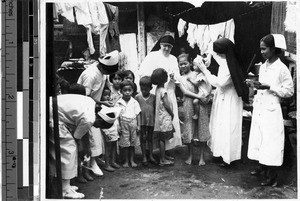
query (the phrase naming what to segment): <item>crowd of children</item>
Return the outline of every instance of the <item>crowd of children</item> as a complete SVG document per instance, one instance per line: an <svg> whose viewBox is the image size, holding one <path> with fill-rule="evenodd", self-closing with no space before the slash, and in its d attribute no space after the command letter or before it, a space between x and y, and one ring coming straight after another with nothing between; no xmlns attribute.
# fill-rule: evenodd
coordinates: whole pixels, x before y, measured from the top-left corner
<svg viewBox="0 0 300 201"><path fill-rule="evenodd" d="M139 93L135 81L135 74L129 70L118 71L98 66L88 72L83 72L78 81L79 84L68 86L69 93L81 94L90 96L98 103L102 103L102 110L118 108L121 112L110 128L95 128L102 137L94 138L93 143L100 143L104 144L103 150L94 154L92 149L90 165L86 166L97 175L103 174L95 161L100 155L104 156L105 163L104 170L111 172L122 167L126 168L130 167L134 168L138 166L135 160L135 148L140 145L142 153L142 163L145 167L150 163L161 166L174 165L174 159L166 154L166 142L174 137L175 130L173 120L175 115L174 108L166 83L171 80L183 94L183 110L179 117L181 121L181 139L183 144L187 145L188 151L188 156L185 163L189 165L193 162L193 147L200 147L200 157L199 166L205 165L204 152L207 141L215 157L221 156L225 165L229 165L232 161L240 159L241 121L242 100L244 95L243 83L235 77L240 73L234 66L238 65L234 59L229 59L235 56L230 53L233 44L228 39L218 39L214 44L214 51L218 53L217 59L221 67L217 76L212 75L207 69L207 65L205 59L199 56L193 61L188 54L184 53L177 57L180 76L175 76L163 68L157 68L153 70L150 76L142 76L139 80ZM94 179L84 170L82 174L78 174L79 181L86 182L83 178L90 180ZM157 161L152 153L156 142L161 152ZM233 97L237 100L227 104L224 100L233 100L225 98L228 96ZM226 118L230 113L239 117L233 118ZM212 84L217 89L214 96L212 90ZM289 85L288 95L292 94L292 87ZM156 86L155 94L151 93L154 84ZM98 74L98 78L91 74L92 70ZM239 112L231 112L239 105ZM118 149L121 156L121 160L117 160ZM255 159L256 155L249 152L251 157ZM233 154L230 150L231 148L237 149ZM224 132L228 132L226 136L220 137ZM94 134L90 131L89 139ZM109 65L105 60L101 63ZM149 154L145 154L148 147ZM164 41L163 46L169 43ZM99 138L101 142L94 141ZM228 48L223 51L223 46ZM61 86L66 86L64 81ZM233 110L226 113L225 110ZM273 181L267 184L274 184ZM101 81L95 79L101 78Z"/></svg>

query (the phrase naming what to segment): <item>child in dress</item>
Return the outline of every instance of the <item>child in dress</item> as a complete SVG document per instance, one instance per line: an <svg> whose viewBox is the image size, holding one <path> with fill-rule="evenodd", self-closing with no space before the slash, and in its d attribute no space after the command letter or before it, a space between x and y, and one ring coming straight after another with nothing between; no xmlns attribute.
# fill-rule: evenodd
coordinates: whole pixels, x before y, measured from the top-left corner
<svg viewBox="0 0 300 201"><path fill-rule="evenodd" d="M168 73L162 68L158 68L153 71L153 72L151 76L151 80L152 84L157 85L156 92L156 98L155 117L154 130L154 134L157 134L160 146L160 158L159 165L162 166L169 165L173 165L174 163L173 161L166 159L165 152L165 140L169 140L173 137L175 130L173 126L172 119L173 121L174 116L171 103L169 100L166 88L164 88L164 84L167 82L168 78Z"/></svg>
<svg viewBox="0 0 300 201"><path fill-rule="evenodd" d="M119 71L115 72L117 73L112 74L109 76L109 80L112 84L111 88L110 86L111 94L111 101L115 104L122 96L122 94L120 90L120 84L122 80L121 76L121 72Z"/></svg>
<svg viewBox="0 0 300 201"><path fill-rule="evenodd" d="M122 98L117 101L116 106L121 108L121 111L119 119L119 131L120 135L119 146L123 149L125 157L125 161L122 167L129 167L129 161L132 167L137 167L137 165L134 161L134 155L135 147L140 145L138 137L140 130L140 115L139 117L141 111L139 103L132 97L133 92L134 88L134 83L127 80L121 81L120 87L122 95Z"/></svg>
<svg viewBox="0 0 300 201"><path fill-rule="evenodd" d="M135 97L137 94L137 85L135 83L135 77L134 73L130 70L126 70L121 73L122 81L127 80L134 83L134 87L132 97Z"/></svg>
<svg viewBox="0 0 300 201"><path fill-rule="evenodd" d="M118 121L115 121L112 127L108 129L102 129L102 133L104 138L105 144L105 155L104 153L105 161L105 165L104 170L111 172L115 171L115 169L119 169L120 167L116 162L117 142L119 138L118 131ZM102 95L101 101L111 101L111 92L109 88L104 88ZM105 107L107 106L103 106L101 107Z"/></svg>
<svg viewBox="0 0 300 201"><path fill-rule="evenodd" d="M197 89L202 90L201 86L205 89L210 88L211 90L211 85L204 81L200 80L200 87L196 87L192 82L192 81L196 83L195 81L198 75L196 71L191 71L192 64L192 60L188 54L182 54L178 56L178 60L180 71L182 71L182 76L178 79L179 83L178 84L184 95L184 99L183 106L184 109L183 114L184 116L183 123L181 126L183 143L188 144L188 151L189 155L185 163L189 165L192 163L193 153L193 146L200 146L200 155L199 166L205 164L204 159L204 152L205 144L210 137L208 125L209 125L209 115L210 107L202 102L206 97L200 92L196 94ZM198 111L194 111L193 104L196 98L202 100ZM196 123L194 116L197 115L197 121ZM201 78L205 80L205 75Z"/></svg>
<svg viewBox="0 0 300 201"><path fill-rule="evenodd" d="M137 94L134 98L139 102L141 109L141 113L140 118L141 116L141 133L140 140L143 159L142 162L143 165L147 166L148 162L146 155L146 145L148 142L149 152L149 162L153 164L157 164L156 160L153 157L153 132L154 126L155 104L155 95L150 93L150 92L152 88L151 78L149 76L145 76L140 79L139 85L140 84L141 93Z"/></svg>

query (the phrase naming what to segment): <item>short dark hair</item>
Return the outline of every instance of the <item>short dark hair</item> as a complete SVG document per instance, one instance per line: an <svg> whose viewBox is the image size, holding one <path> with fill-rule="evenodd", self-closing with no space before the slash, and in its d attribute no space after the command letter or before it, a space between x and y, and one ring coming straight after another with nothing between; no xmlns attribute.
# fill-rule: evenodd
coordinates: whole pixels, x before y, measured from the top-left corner
<svg viewBox="0 0 300 201"><path fill-rule="evenodd" d="M109 87L105 86L103 89L103 91L107 90L111 92L111 89Z"/></svg>
<svg viewBox="0 0 300 201"><path fill-rule="evenodd" d="M131 73L133 78L133 83L135 81L135 77L134 73L130 70L124 70L123 72L122 70L121 76L122 80L126 77L130 75Z"/></svg>
<svg viewBox="0 0 300 201"><path fill-rule="evenodd" d="M125 80L120 83L120 87L121 91L125 86L131 86L134 91L134 89L135 87L133 82L127 81L129 80Z"/></svg>
<svg viewBox="0 0 300 201"><path fill-rule="evenodd" d="M140 87L147 87L151 88L152 86L151 77L149 76L144 76L140 79L139 83Z"/></svg>
<svg viewBox="0 0 300 201"><path fill-rule="evenodd" d="M76 83L74 83L70 85L69 89L69 93L72 94L77 94L86 95L86 91L84 86L80 84Z"/></svg>
<svg viewBox="0 0 300 201"><path fill-rule="evenodd" d="M168 74L165 69L161 68L158 68L154 70L151 76L151 80L152 84L156 85L160 85L166 83L168 79Z"/></svg>
<svg viewBox="0 0 300 201"><path fill-rule="evenodd" d="M109 80L112 84L113 82L113 80L116 76L117 75L122 79L121 73L122 75L121 71L117 71L117 72L109 75Z"/></svg>

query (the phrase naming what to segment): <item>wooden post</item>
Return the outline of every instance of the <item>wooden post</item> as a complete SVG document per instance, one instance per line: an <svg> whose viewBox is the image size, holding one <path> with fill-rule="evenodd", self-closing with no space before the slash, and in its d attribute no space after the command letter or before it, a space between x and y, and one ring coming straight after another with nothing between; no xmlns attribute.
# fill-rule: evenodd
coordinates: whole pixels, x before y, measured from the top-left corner
<svg viewBox="0 0 300 201"><path fill-rule="evenodd" d="M137 17L138 25L137 23L138 29L137 40L138 50L137 48L138 56L138 66L140 66L141 62L142 62L146 55L146 41L145 24L144 6L144 3L142 2L138 2L137 5Z"/></svg>
<svg viewBox="0 0 300 201"><path fill-rule="evenodd" d="M47 67L48 71L47 70L49 76L52 80L52 86L50 86L51 93L52 97L52 108L53 112L54 132L55 151L56 167L57 181L56 185L57 191L57 199L61 199L63 197L62 192L62 181L61 162L60 141L59 137L58 116L58 110L56 92L56 86L57 82L56 77L56 68L54 64L53 63L54 59L53 50L54 52L53 45L53 4L47 4L46 7L47 24L46 31L47 35L46 36L47 43L46 54L47 55L46 62ZM47 143L48 144L50 140L48 135ZM47 154L49 154L49 150L47 150ZM46 158L49 159L49 156ZM48 177L47 179L49 179L49 174ZM48 130L49 132L49 127Z"/></svg>

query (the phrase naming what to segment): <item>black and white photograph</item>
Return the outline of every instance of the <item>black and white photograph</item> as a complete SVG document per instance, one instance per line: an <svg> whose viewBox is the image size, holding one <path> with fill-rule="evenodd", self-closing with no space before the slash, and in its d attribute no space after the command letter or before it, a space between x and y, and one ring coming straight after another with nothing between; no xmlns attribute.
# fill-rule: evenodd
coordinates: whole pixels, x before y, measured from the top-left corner
<svg viewBox="0 0 300 201"><path fill-rule="evenodd" d="M147 200L176 199L231 199L298 199L297 138L297 58L297 28L299 24L299 6L297 0L281 1L117 1L87 0L60 1L41 0L37 5L38 64L32 74L39 80L32 97L38 97L38 113L33 113L33 119L38 119L37 127L38 133L34 134L38 146L33 145L33 173L29 175L29 181L35 184L34 192L40 200L81 199L85 200L118 199L143 199Z"/></svg>

